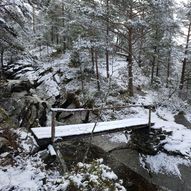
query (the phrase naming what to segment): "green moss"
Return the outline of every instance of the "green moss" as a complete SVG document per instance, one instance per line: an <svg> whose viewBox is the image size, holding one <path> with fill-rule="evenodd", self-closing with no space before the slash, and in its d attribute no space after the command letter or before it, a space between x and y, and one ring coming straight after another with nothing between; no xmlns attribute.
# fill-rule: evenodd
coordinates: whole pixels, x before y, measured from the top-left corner
<svg viewBox="0 0 191 191"><path fill-rule="evenodd" d="M8 128L12 127L15 128L15 126L12 121L8 114L7 113L4 109L0 107L0 128Z"/></svg>

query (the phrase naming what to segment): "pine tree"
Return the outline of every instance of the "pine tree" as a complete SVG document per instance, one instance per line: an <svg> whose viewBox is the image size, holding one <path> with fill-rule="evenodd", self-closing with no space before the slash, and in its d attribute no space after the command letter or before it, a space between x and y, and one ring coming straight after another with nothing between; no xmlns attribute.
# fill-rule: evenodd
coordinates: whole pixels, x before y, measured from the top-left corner
<svg viewBox="0 0 191 191"><path fill-rule="evenodd" d="M143 2L139 1L131 0L125 1L121 0L123 1L112 1L114 6L113 12L115 12L116 17L114 17L112 21L111 20L112 25L110 29L117 37L118 41L115 45L119 51L127 55L128 67L128 92L129 96L133 96L134 95L133 88L133 65L136 60L137 54L137 45L139 41L140 43L139 39L143 38L144 34L144 29L146 26L146 24L141 16L144 4Z"/></svg>
<svg viewBox="0 0 191 191"><path fill-rule="evenodd" d="M186 36L186 40L184 52L184 57L182 63L182 69L181 73L180 84L179 89L182 90L184 86L186 81L189 82L186 79L186 74L187 76L186 70L187 70L191 69L187 66L189 61L188 59L189 57L188 58L189 51L189 47L191 35L191 3L187 3L189 4L184 4L184 6L181 10L181 14L183 12L184 14L180 16L184 18L183 20L183 24L187 31Z"/></svg>

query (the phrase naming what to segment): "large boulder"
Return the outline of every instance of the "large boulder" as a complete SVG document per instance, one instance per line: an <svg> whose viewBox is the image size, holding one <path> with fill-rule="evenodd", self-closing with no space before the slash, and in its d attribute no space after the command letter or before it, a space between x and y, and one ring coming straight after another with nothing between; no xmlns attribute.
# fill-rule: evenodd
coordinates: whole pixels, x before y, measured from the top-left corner
<svg viewBox="0 0 191 191"><path fill-rule="evenodd" d="M32 127L42 126L46 126L47 116L47 109L48 107L46 102L40 99L36 96L28 95L23 96L22 94L15 94L15 96L11 98L4 98L0 99L0 125L4 122L3 128L4 127L24 127L28 129ZM8 116L7 112L8 113L10 114Z"/></svg>
<svg viewBox="0 0 191 191"><path fill-rule="evenodd" d="M187 119L184 112L182 111L179 112L179 113L174 116L175 122L179 124L181 124L188 128L191 128L191 124Z"/></svg>
<svg viewBox="0 0 191 191"><path fill-rule="evenodd" d="M18 135L13 128L1 128L0 131L0 154L3 153L10 153L8 152L12 151L16 153L18 150L19 145L18 140Z"/></svg>
<svg viewBox="0 0 191 191"><path fill-rule="evenodd" d="M10 89L8 85L8 81L2 81L1 79L0 84L0 99L4 98L11 97L11 93Z"/></svg>
<svg viewBox="0 0 191 191"><path fill-rule="evenodd" d="M30 89L34 87L34 83L29 80L10 80L9 83L11 93L14 92L21 92L25 91L29 92Z"/></svg>
<svg viewBox="0 0 191 191"><path fill-rule="evenodd" d="M19 125L20 127L24 127L28 129L29 128L40 126L46 126L47 118L47 110L48 106L46 102L40 99L36 96L26 96L22 98L22 103L24 103L24 104L20 113L18 117L20 122Z"/></svg>
<svg viewBox="0 0 191 191"><path fill-rule="evenodd" d="M0 154L8 151L9 149L9 145L10 147L9 141L5 138L4 137L0 137Z"/></svg>

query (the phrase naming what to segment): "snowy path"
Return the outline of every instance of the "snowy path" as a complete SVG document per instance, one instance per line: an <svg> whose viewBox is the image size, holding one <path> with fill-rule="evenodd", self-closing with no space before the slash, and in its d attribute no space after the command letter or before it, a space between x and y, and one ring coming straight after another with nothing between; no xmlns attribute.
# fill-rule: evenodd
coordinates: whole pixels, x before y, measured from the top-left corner
<svg viewBox="0 0 191 191"><path fill-rule="evenodd" d="M112 131L112 132L117 131L129 130L133 128L135 129L142 128L148 126L148 120L146 119L138 118L134 118L132 119L128 119L120 120L105 122L99 122L97 123L95 128L94 133L100 133ZM86 124L78 124L61 126L57 126L55 136L58 137L70 137L80 135L86 135L91 134L93 127L94 129L95 123L88 123ZM39 139L50 138L51 136L51 127L42 127L38 128L33 128L31 129L35 136Z"/></svg>

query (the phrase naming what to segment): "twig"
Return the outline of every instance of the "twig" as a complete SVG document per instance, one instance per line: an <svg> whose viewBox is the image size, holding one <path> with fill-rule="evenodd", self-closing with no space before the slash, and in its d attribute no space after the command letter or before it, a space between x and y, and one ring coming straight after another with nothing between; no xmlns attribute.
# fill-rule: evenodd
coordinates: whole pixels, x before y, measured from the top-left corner
<svg viewBox="0 0 191 191"><path fill-rule="evenodd" d="M92 140L93 138L93 134L95 129L97 125L97 121L94 125L94 126L91 133L88 145L88 149L87 147L86 151L84 155L83 162L84 163L87 158L88 153L90 149Z"/></svg>
<svg viewBox="0 0 191 191"><path fill-rule="evenodd" d="M57 161L60 165L61 169L60 169L62 174L63 174L68 171L68 169L66 163L62 154L59 149L52 147L55 149L56 155L57 156L56 159Z"/></svg>

